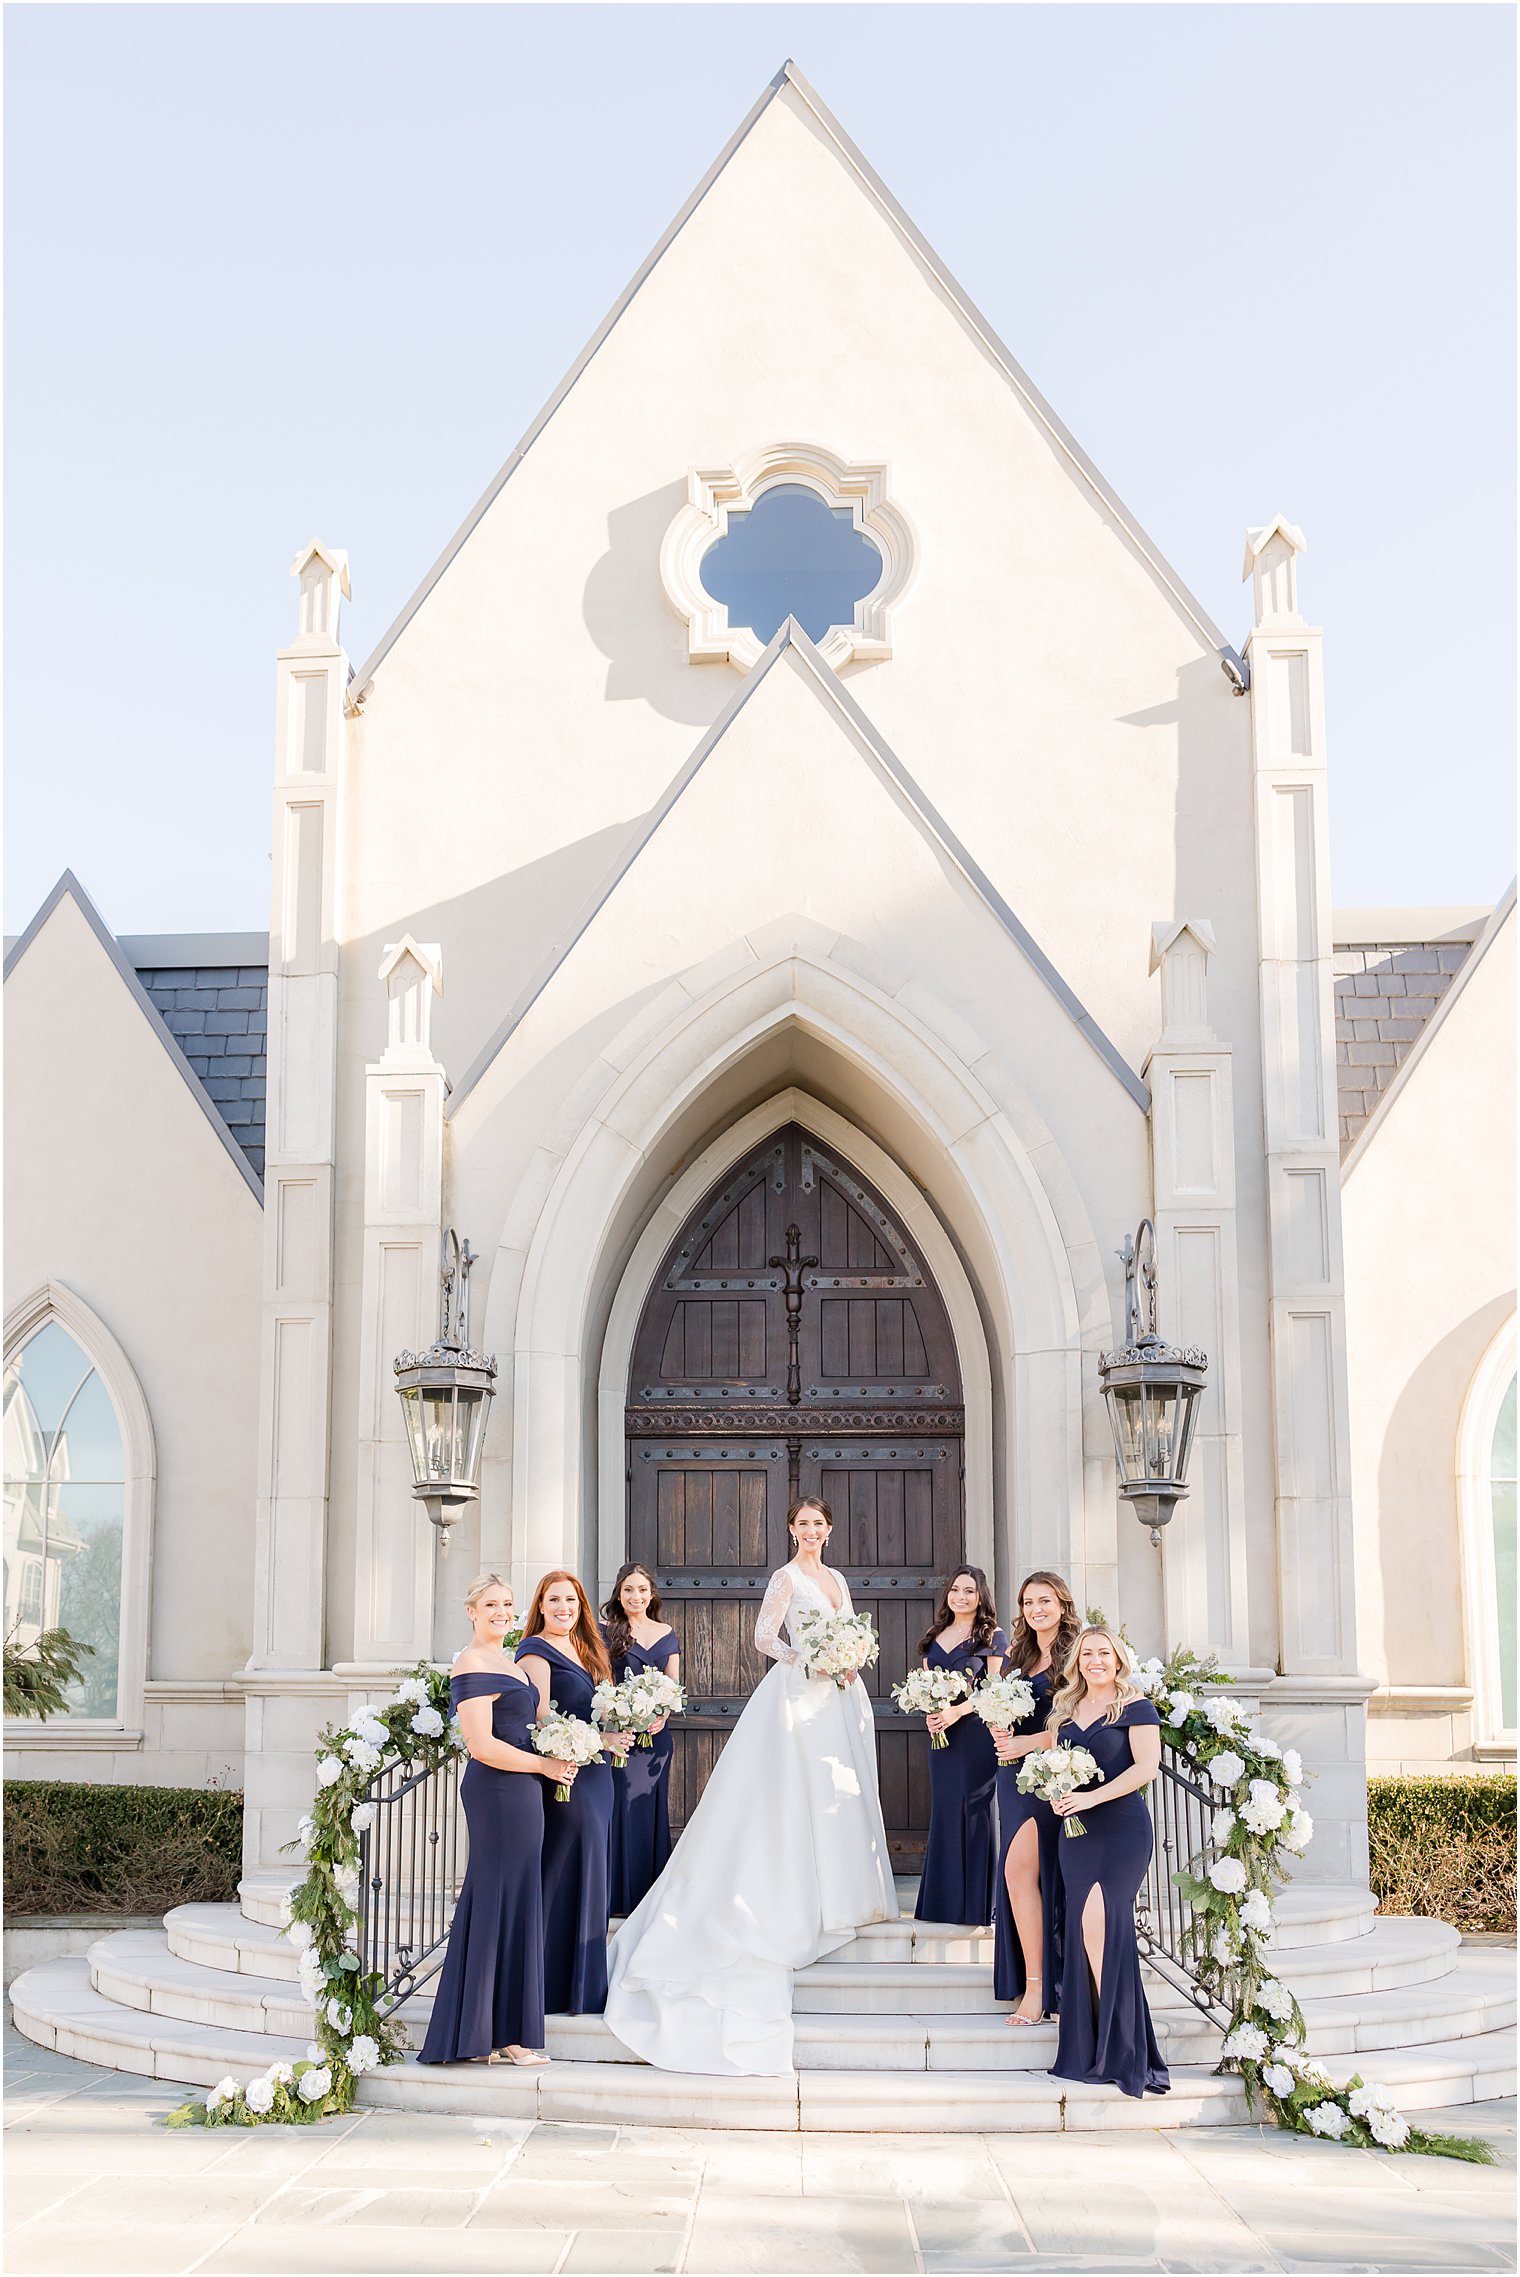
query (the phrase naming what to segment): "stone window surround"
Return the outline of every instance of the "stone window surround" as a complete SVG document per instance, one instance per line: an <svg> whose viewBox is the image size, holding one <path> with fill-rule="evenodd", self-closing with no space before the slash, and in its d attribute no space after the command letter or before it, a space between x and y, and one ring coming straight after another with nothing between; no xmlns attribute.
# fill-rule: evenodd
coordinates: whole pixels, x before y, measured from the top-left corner
<svg viewBox="0 0 1520 2277"><path fill-rule="evenodd" d="M853 625L831 627L817 650L830 666L889 660L892 654L892 613L909 590L919 562L916 536L906 515L886 497L889 472L886 462L852 463L821 446L790 442L756 448L729 466L690 469L687 500L668 528L660 553L660 574L668 599L688 628L688 660L693 663L728 663L746 672L758 662L767 646L749 626L730 626L726 605L713 599L701 582L700 565L711 546L728 533L730 513L748 511L763 492L786 482L811 488L831 509L850 510L854 529L868 537L883 557L883 574L873 591L855 605Z"/></svg>
<svg viewBox="0 0 1520 2277"><path fill-rule="evenodd" d="M4 1349L7 1360L50 1319L56 1320L92 1362L110 1398L123 1441L124 1471L119 1668L117 1714L114 1718L6 1719L4 1741L6 1751L133 1748L141 1746L147 1664L156 1473L156 1450L149 1411L137 1375L120 1344L91 1308L61 1282L47 1281L5 1316Z"/></svg>

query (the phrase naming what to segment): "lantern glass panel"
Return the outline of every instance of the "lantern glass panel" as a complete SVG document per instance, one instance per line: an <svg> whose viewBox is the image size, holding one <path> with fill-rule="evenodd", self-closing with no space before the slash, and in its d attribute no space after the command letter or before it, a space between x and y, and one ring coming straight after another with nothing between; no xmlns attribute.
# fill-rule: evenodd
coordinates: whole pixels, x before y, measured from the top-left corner
<svg viewBox="0 0 1520 2277"><path fill-rule="evenodd" d="M1145 1449L1147 1476L1157 1479L1169 1479L1175 1475L1174 1468L1177 1450L1177 1427L1178 1387L1174 1385L1148 1385L1145 1396L1146 1408Z"/></svg>
<svg viewBox="0 0 1520 2277"><path fill-rule="evenodd" d="M400 1393L409 1440L415 1481L421 1483L427 1478L427 1420L421 1386L410 1385L402 1388Z"/></svg>
<svg viewBox="0 0 1520 2277"><path fill-rule="evenodd" d="M1195 1385L1182 1386L1179 1396L1179 1421L1180 1443L1176 1474L1178 1478L1185 1478L1191 1454L1191 1449L1201 1404L1202 1387Z"/></svg>
<svg viewBox="0 0 1520 2277"><path fill-rule="evenodd" d="M1117 1458L1123 1480L1127 1482L1137 1481L1145 1477L1144 1418L1143 1396L1139 1386L1113 1387L1108 1402Z"/></svg>
<svg viewBox="0 0 1520 2277"><path fill-rule="evenodd" d="M470 1387L460 1392L460 1453L456 1477L472 1486L478 1485L485 1430L492 1394L482 1387Z"/></svg>

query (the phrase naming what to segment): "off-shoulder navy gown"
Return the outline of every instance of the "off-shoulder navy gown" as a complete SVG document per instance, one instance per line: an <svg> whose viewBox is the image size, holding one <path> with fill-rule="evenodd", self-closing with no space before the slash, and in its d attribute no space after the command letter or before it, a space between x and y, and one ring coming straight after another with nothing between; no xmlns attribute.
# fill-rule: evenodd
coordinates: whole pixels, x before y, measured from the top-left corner
<svg viewBox="0 0 1520 2277"><path fill-rule="evenodd" d="M463 1774L460 1791L469 1832L469 1861L456 1908L420 2062L443 2063L482 2057L512 2044L536 2050L544 2045L544 1955L541 1875L544 1825L544 1780L540 1774L499 1769L472 1759ZM450 1694L455 1710L464 1699L492 1697L492 1735L505 1745L528 1750L538 1701L532 1684L509 1674L472 1671L451 1678Z"/></svg>
<svg viewBox="0 0 1520 2277"><path fill-rule="evenodd" d="M978 1716L967 1714L948 1728L946 1748L929 1747L931 1814L915 1915L919 1920L980 1926L992 1919L996 1849L993 1818L997 1763L992 1734ZM974 1648L969 1638L947 1653L936 1638L924 1659L929 1669L959 1671L973 1687L985 1676L988 1658L999 1658L1007 1652L1007 1638L1000 1628L986 1645Z"/></svg>
<svg viewBox="0 0 1520 2277"><path fill-rule="evenodd" d="M1142 1792L1136 1791L1086 1811L1077 1806L1087 1832L1078 1838L1062 1834L1058 1846L1064 1888L1065 1938L1059 2036L1052 2076L1075 2081L1112 2084L1131 2097L1168 2091L1169 2075L1158 2048L1144 1990L1134 1922L1134 1900L1145 1877L1154 1846L1154 1828ZM1105 1780L1116 1779L1135 1762L1129 1732L1140 1725L1158 1726L1160 1718L1151 1700L1129 1702L1113 1725L1100 1721L1086 1729L1068 1721L1060 1728L1059 1743L1084 1747L1096 1758ZM1105 1917L1101 1994L1096 1997L1081 1930L1083 1906L1094 1886L1102 1887Z"/></svg>
<svg viewBox="0 0 1520 2277"><path fill-rule="evenodd" d="M552 1787L544 1804L543 1886L545 2007L550 2014L601 2013L606 2001L610 1834L613 1806L612 1782L616 1775L604 1759L581 1767L565 1802L554 1800ZM537 1657L549 1668L552 1705L589 1723L596 1680L575 1659L537 1634L515 1647L518 1662Z"/></svg>
<svg viewBox="0 0 1520 2277"><path fill-rule="evenodd" d="M613 1808L611 1835L610 1900L612 1913L625 1916L635 1909L664 1868L671 1851L669 1816L669 1775L675 1737L667 1725L647 1749L636 1741L621 1772L612 1766ZM675 1632L669 1629L646 1648L630 1636L626 1651L612 1658L615 1681L651 1668L662 1672L681 1649Z"/></svg>
<svg viewBox="0 0 1520 2277"><path fill-rule="evenodd" d="M1047 1802L1019 1790L1016 1780L1025 1758L998 1766L996 1783L998 1816L1001 1839L995 1894L994 1993L998 2000L1018 2002L1026 1990L1027 1971L1006 1882L1007 1857L1013 1838L1030 1819L1035 1823L1043 1930L1043 2013L1056 2014L1060 2005L1063 1916L1063 1889L1059 1858L1060 1822ZM1011 1729L1011 1736L1026 1738L1045 1728L1054 1686L1052 1672L1044 1669L1027 1677L1036 1702L1030 1715Z"/></svg>

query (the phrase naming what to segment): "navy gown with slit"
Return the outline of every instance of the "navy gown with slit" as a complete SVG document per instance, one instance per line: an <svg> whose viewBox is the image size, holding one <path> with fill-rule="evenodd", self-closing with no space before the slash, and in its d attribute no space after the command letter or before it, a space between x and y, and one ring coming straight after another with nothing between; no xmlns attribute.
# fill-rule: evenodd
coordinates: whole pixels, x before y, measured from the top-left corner
<svg viewBox="0 0 1520 2277"><path fill-rule="evenodd" d="M980 1927L991 1920L997 1847L994 1830L994 1799L998 1766L991 1732L978 1716L966 1714L946 1730L947 1747L929 1747L931 1814L915 1915L918 1920ZM988 1658L998 1659L1008 1651L1005 1633L999 1628L987 1644L976 1648L968 1638L947 1653L936 1638L924 1658L927 1668L962 1673L973 1687L986 1675Z"/></svg>
<svg viewBox="0 0 1520 2277"><path fill-rule="evenodd" d="M1152 1820L1142 1792L1135 1791L1088 1810L1077 1807L1087 1832L1078 1838L1062 1833L1058 1846L1064 1888L1065 1932L1060 2029L1052 2076L1073 2081L1113 2085L1131 2097L1167 2092L1170 2077L1159 2051L1144 1990L1134 1921L1134 1901L1147 1873L1155 1841ZM1086 1729L1068 1721L1060 1728L1059 1744L1082 1746L1095 1757L1106 1780L1115 1779L1134 1764L1130 1731L1141 1725L1159 1726L1160 1718L1151 1700L1130 1701L1113 1724L1100 1721ZM1105 1920L1101 1992L1096 1994L1082 1934L1083 1908L1093 1888L1102 1887Z"/></svg>
<svg viewBox="0 0 1520 2277"><path fill-rule="evenodd" d="M536 1772L499 1769L471 1759L461 1780L461 1797L469 1833L469 1860L453 1919L420 2062L432 2064L487 2057L494 2050L513 2045L542 2049L545 2019L542 1884L545 1780ZM451 1678L450 1701L491 1697L491 1733L501 1743L528 1751L538 1703L533 1684L509 1674L470 1671Z"/></svg>
<svg viewBox="0 0 1520 2277"><path fill-rule="evenodd" d="M669 1776L675 1737L668 1726L646 1748L636 1740L621 1771L612 1766L613 1808L611 1831L610 1902L613 1915L626 1916L636 1908L668 1862L671 1848L669 1817ZM669 1629L646 1648L630 1636L626 1651L612 1658L615 1681L651 1669L662 1672L681 1649L675 1632Z"/></svg>
<svg viewBox="0 0 1520 2277"><path fill-rule="evenodd" d="M544 1998L548 2014L601 2014L606 2001L610 1834L613 1808L612 1780L618 1776L603 1759L580 1767L565 1802L556 1801L550 1784L545 1798L542 1878L544 1925ZM540 1659L549 1670L552 1704L563 1712L589 1722L596 1679L575 1659L537 1634L516 1646L516 1660Z"/></svg>
<svg viewBox="0 0 1520 2277"><path fill-rule="evenodd" d="M1021 1827L1032 1820L1035 1825L1043 1932L1043 2014L1056 2014L1060 2005L1063 1922L1063 1889L1059 1858L1060 1822L1048 1803L1017 1788L1017 1776L1026 1756L997 1769L997 1807L1001 1840L995 1893L994 1994L999 2001L1018 2002L1026 1992L1027 1968L1005 1879L1009 1847ZM1052 1672L1044 1669L1027 1677L1036 1703L1030 1715L1011 1729L1011 1737L1027 1737L1045 1728L1054 1686Z"/></svg>

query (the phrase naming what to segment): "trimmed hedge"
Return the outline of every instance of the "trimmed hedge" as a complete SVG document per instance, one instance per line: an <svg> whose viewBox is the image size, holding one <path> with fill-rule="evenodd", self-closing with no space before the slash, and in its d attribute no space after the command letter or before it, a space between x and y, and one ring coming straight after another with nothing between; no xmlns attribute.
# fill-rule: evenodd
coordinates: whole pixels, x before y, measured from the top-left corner
<svg viewBox="0 0 1520 2277"><path fill-rule="evenodd" d="M1375 1776L1368 1781L1369 1805L1370 1881L1384 1914L1437 1916L1465 1932L1516 1932L1516 1782L1513 1774Z"/></svg>
<svg viewBox="0 0 1520 2277"><path fill-rule="evenodd" d="M156 1914L183 1903L231 1900L235 1896L241 1865L243 1796L235 1791L17 1780L7 1784L4 1820L4 1898L6 1915L91 1913Z"/></svg>

